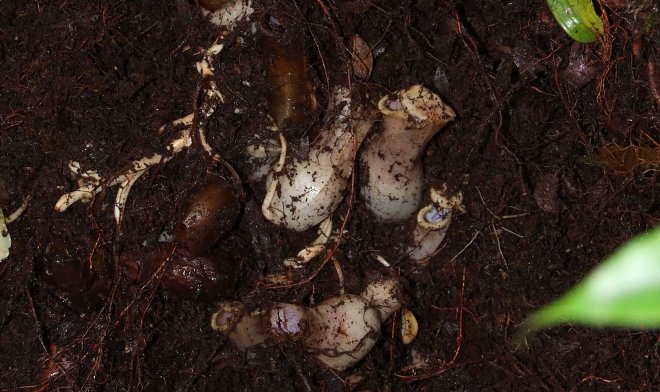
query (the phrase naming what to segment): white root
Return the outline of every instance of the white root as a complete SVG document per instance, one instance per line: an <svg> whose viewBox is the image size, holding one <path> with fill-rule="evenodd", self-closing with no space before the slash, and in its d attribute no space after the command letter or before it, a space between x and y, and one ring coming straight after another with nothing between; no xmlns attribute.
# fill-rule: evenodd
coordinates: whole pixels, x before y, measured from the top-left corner
<svg viewBox="0 0 660 392"><path fill-rule="evenodd" d="M104 188L119 185L115 203L114 216L118 226L120 226L124 209L130 190L135 182L152 166L166 163L184 149L191 145L191 130L196 114L192 113L172 122L173 127L182 126L186 127L177 139L169 143L167 149L169 155L156 154L133 161L132 168L108 181L104 181L95 171L90 171L80 174L84 183L76 190L61 196L55 205L55 210L62 213L77 201L89 201ZM205 120L212 115L218 102L225 103L224 98L212 78L214 74L213 60L224 48L224 44L216 42L204 51L204 56L196 65L197 70L207 82L208 86L203 93L205 97L201 105L200 110L202 117L199 122L197 131L202 148L216 161L220 160L219 155L214 154L206 139L203 126ZM224 28L223 34L219 39L224 39L235 27L238 22L249 18L254 11L251 5L251 0L236 0L228 3L213 12L204 10L205 14L209 15L211 22ZM75 175L79 173L79 164L72 162L69 166ZM166 126L161 126L159 134L163 132Z"/></svg>
<svg viewBox="0 0 660 392"><path fill-rule="evenodd" d="M153 166L167 163L183 150L189 147L192 143L191 131L196 114L192 113L170 123L174 127L185 127L178 138L168 143L166 156L158 153L133 161L130 169L105 182L95 171L80 172L80 166L78 162L72 161L69 165L70 170L75 174L80 176L82 184L78 189L61 196L55 204L55 210L62 213L78 201L87 202L104 189L115 186L119 188L115 197L114 217L118 227L121 225L122 219L129 193L135 182ZM223 44L214 43L204 52L204 56L196 65L198 71L208 82L208 86L203 93L205 97L200 108L201 117L197 129L199 139L203 149L215 160L220 160L219 155L214 154L206 139L203 126L205 121L212 115L218 102L224 102L224 98L213 80L208 80L214 75L213 60L224 48ZM159 134L163 133L167 125L163 125L159 130Z"/></svg>
<svg viewBox="0 0 660 392"><path fill-rule="evenodd" d="M116 195L116 199L114 207L114 215L117 226L120 226L121 224L123 212L127 201L128 195L134 183L145 173L147 169L137 172L131 176L123 182L119 184L118 190Z"/></svg>
<svg viewBox="0 0 660 392"><path fill-rule="evenodd" d="M97 185L102 181L101 176L96 171L90 170L83 172L81 172L81 167L79 162L75 161L71 161L69 164L69 169L73 175L80 177L79 182L78 182L80 186L93 183Z"/></svg>
<svg viewBox="0 0 660 392"><path fill-rule="evenodd" d="M300 268L305 264L317 257L325 251L326 247L325 245L330 238L333 226L331 215L319 225L318 236L311 244L299 252L296 257L288 258L283 261L284 266L288 268Z"/></svg>
<svg viewBox="0 0 660 392"><path fill-rule="evenodd" d="M157 153L149 157L144 157L138 160L132 162L130 169L110 180L104 185L100 177L91 177L91 181L82 186L78 189L61 196L55 205L55 210L59 212L65 212L70 206L79 201L89 201L106 187L111 187L119 184L119 190L116 197L114 212L116 223L120 224L124 208L131 188L135 181L150 168L155 165L167 163L177 154L191 145L190 129L186 129L181 133L180 137L171 142L167 148L170 155L165 156ZM74 165L73 161L70 165Z"/></svg>
<svg viewBox="0 0 660 392"><path fill-rule="evenodd" d="M391 265L383 256L378 254L378 255L375 256L376 261L377 261L382 265L385 267L390 268L391 266Z"/></svg>
<svg viewBox="0 0 660 392"><path fill-rule="evenodd" d="M378 105L383 117L382 131L369 140L361 155L361 160L366 170L366 180L361 190L367 206L382 222L399 222L410 217L420 206L424 184L422 156L427 144L442 127L454 119L455 113L437 95L420 85L415 85L407 89L398 91L395 96L383 96Z"/></svg>
<svg viewBox="0 0 660 392"><path fill-rule="evenodd" d="M24 213L32 199L32 195L27 195L23 200L20 206L13 212L8 216L6 218L4 223L9 224L13 222L19 218Z"/></svg>
<svg viewBox="0 0 660 392"><path fill-rule="evenodd" d="M5 217L1 208L0 211L0 262L1 262L8 258L10 254L11 242L11 237L8 230L7 225L11 223L20 217L26 209L28 205L31 200L31 196L27 196L23 201L19 207L12 213L9 216Z"/></svg>
<svg viewBox="0 0 660 392"><path fill-rule="evenodd" d="M249 20L250 15L254 12L251 0L230 0L225 5L218 9L213 11L202 8L202 13L209 18L210 22L215 25L232 31L237 23L243 20Z"/></svg>
<svg viewBox="0 0 660 392"><path fill-rule="evenodd" d="M427 262L429 257L437 250L444 239L450 223L453 211L465 212L462 202L462 194L459 193L453 196L447 196L446 184L440 189L432 188L430 193L432 203L420 209L417 215L417 225L413 232L413 245L408 250L408 254L411 259L422 265Z"/></svg>
<svg viewBox="0 0 660 392"><path fill-rule="evenodd" d="M0 208L0 262L8 258L9 254L9 250L11 246L11 237L8 231L5 216Z"/></svg>
<svg viewBox="0 0 660 392"><path fill-rule="evenodd" d="M275 167L275 176L267 187L268 192L262 204L262 214L270 221L295 231L306 231L331 216L340 203L344 196L353 167L356 153L362 141L370 129L375 119L374 113L363 107L358 107L352 102L349 89L342 87L335 89L321 135L310 149L307 159L301 160L296 159L285 166L280 173Z"/></svg>
<svg viewBox="0 0 660 392"><path fill-rule="evenodd" d="M315 258L322 253L325 249L325 245L321 244L314 244L306 247L299 252L296 257L287 258L283 261L283 265L288 268L302 268L306 264Z"/></svg>

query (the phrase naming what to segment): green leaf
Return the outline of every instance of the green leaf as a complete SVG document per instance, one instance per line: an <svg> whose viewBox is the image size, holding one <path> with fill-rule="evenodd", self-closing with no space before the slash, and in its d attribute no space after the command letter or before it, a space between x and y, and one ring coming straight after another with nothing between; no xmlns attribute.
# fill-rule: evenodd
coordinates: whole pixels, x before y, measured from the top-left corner
<svg viewBox="0 0 660 392"><path fill-rule="evenodd" d="M635 328L660 328L660 226L633 239L616 251L566 294L557 300L531 315L527 322L527 332L563 323L572 323L593 326L605 326Z"/></svg>
<svg viewBox="0 0 660 392"><path fill-rule="evenodd" d="M547 3L556 20L562 28L570 37L579 42L588 43L597 41L599 35L603 35L603 26L602 21L595 11L592 0L546 0Z"/></svg>

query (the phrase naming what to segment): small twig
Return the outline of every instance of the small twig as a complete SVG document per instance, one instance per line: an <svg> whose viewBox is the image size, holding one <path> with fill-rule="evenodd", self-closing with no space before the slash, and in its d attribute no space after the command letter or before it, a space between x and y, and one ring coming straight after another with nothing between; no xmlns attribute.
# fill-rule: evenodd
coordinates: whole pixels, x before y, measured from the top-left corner
<svg viewBox="0 0 660 392"><path fill-rule="evenodd" d="M450 263L454 261L457 258L473 243L476 238L480 233L480 231L476 231L474 235L470 241L465 246L465 247L460 250L449 262Z"/></svg>
<svg viewBox="0 0 660 392"><path fill-rule="evenodd" d="M506 269L508 270L508 264L506 259L502 251L501 244L499 238L499 234L498 234L493 222L491 220L491 227L493 231L493 235L495 236L498 248L499 253L503 260Z"/></svg>
<svg viewBox="0 0 660 392"><path fill-rule="evenodd" d="M483 205L493 218L497 218L497 216L490 210L486 204L484 199L481 193L479 188L475 186L475 188Z"/></svg>
<svg viewBox="0 0 660 392"><path fill-rule="evenodd" d="M503 226L500 226L501 229L507 231L507 232L516 236L520 238L524 238L524 236L517 233Z"/></svg>
<svg viewBox="0 0 660 392"><path fill-rule="evenodd" d="M496 218L503 220L508 219L513 219L522 217L527 216L530 214L526 212L525 213L509 215L503 215Z"/></svg>

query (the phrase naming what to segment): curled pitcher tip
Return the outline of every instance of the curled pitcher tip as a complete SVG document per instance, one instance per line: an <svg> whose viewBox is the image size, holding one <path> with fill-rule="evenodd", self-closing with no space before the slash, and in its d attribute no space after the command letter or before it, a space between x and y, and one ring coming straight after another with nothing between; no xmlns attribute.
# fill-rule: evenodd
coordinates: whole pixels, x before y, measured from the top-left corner
<svg viewBox="0 0 660 392"><path fill-rule="evenodd" d="M453 211L465 212L462 202L462 193L458 193L450 196L447 191L446 184L439 188L432 188L430 192L431 203L421 208L417 215L417 223L412 235L412 245L408 250L408 256L413 260L424 265L430 256L435 253L444 239L452 218Z"/></svg>
<svg viewBox="0 0 660 392"><path fill-rule="evenodd" d="M414 85L395 93L383 96L379 102L378 107L382 115L382 130L367 142L367 146L361 154L361 162L365 169L364 184L361 189L367 208L380 220L386 222L400 222L412 216L418 209L421 203L424 184L424 178L422 157L428 143L439 130L455 118L455 112L442 101L440 97L421 85Z"/></svg>

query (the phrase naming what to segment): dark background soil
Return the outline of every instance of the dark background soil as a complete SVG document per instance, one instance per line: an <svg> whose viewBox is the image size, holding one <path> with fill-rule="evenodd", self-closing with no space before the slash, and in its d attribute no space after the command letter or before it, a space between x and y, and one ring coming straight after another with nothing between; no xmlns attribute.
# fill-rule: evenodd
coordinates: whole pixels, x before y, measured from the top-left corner
<svg viewBox="0 0 660 392"><path fill-rule="evenodd" d="M139 179L130 196L121 233L116 232L110 207L116 190L101 194L93 204L77 204L62 214L52 210L56 199L77 186L66 165L73 159L107 178L127 167L130 161L162 149L172 135L157 136L159 126L192 112L199 80L194 64L218 34L193 1L2 1L0 13L0 207L8 214L29 194L33 199L24 215L9 227L14 242L9 259L0 264L0 390L13 390L345 390L360 376L357 390L534 390L660 390L660 344L656 332L558 327L530 337L522 349L515 351L510 339L528 314L566 291L617 246L660 221L659 189L655 175L660 163L658 108L658 8L644 0L626 8L614 0L603 4L609 23L606 38L592 45L575 45L557 26L543 1L326 1L256 2L253 21L271 13L287 15L301 24L319 101L326 102L330 84L347 68L345 46L354 32L361 35L377 55L370 82L353 81L378 96L419 82L434 90L455 109L458 118L431 141L424 161L428 186L447 183L452 191L463 191L467 213L454 218L442 250L425 269L416 270L401 256L408 225L380 226L366 212L356 191L347 231L336 253L344 271L347 292L359 292L366 277L400 273L408 306L420 321L420 334L411 346L403 346L389 324L371 355L350 370L336 375L305 357L294 344L273 345L251 362L208 327L213 304L176 298L154 283L134 285L117 275L116 286L106 301L98 301L88 292L44 279L43 270L52 262L68 266L71 277L96 256L113 265L125 254L155 243L161 231L171 229L184 197L206 166L199 154L183 153ZM236 259L240 281L230 297L261 305L273 300L304 303L313 295L316 301L337 295L337 277L330 263L309 283L283 290L269 290L258 284L266 274L280 270L281 260L296 253L314 234L293 235L266 222L258 212L264 189L246 182L247 196L241 221L215 250ZM240 24L216 64L216 80L226 99L208 123L210 144L247 178L244 150L248 138L266 125L265 75L260 49L247 24ZM625 165L593 165L609 146L644 148L657 158ZM416 372L419 382L407 378L413 351L430 365ZM387 256L393 265L389 270L374 260L376 252Z"/></svg>

